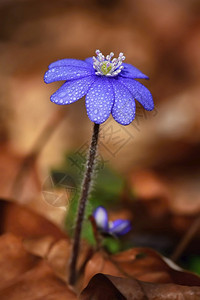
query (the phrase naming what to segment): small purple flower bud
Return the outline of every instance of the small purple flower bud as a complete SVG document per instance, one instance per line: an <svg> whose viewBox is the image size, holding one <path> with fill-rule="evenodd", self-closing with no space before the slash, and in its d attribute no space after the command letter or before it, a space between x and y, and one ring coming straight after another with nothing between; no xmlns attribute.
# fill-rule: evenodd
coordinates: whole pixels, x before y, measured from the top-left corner
<svg viewBox="0 0 200 300"><path fill-rule="evenodd" d="M96 208L93 214L93 216L95 220L98 230L99 229L106 232L108 229L108 217L107 212L105 208L101 206L100 206Z"/></svg>
<svg viewBox="0 0 200 300"><path fill-rule="evenodd" d="M100 206L96 208L93 214L97 227L102 233L107 234L105 233L116 236L121 236L127 233L131 230L131 224L129 220L125 220L117 219L118 220L108 222L108 216L107 212L105 208L101 206Z"/></svg>

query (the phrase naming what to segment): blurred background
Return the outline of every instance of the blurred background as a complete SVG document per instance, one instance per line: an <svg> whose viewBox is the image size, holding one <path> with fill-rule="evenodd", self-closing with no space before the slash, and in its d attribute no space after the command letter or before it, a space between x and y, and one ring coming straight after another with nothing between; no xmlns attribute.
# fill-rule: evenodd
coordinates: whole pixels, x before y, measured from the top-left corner
<svg viewBox="0 0 200 300"><path fill-rule="evenodd" d="M155 103L155 110L147 113L138 104L136 120L128 126L124 127L113 121L112 117L102 125L99 148L99 158L100 168L111 168L124 182L120 191L114 196L121 203L120 211L113 214L130 218L133 223L132 241L134 245L152 247L169 255L182 256L182 263L191 269L200 268L199 252L200 248L199 216L200 206L200 39L200 0L142 0L81 0L77 1L63 0L0 0L0 130L1 142L0 165L0 193L2 198L10 199L28 205L46 215L56 223L61 224L65 215L66 193L59 198L61 202L54 204L55 184L51 171L58 170L63 174L73 165L79 175L90 140L92 125L86 114L84 99L69 106L59 107L49 101L50 95L62 84L58 82L47 85L43 83L43 75L51 62L64 58L84 59L94 55L96 49L100 49L104 54L124 52L127 62L132 64L150 77L149 81L141 81L151 90ZM176 248L189 228L185 251ZM67 177L67 185L73 189L67 190L71 195L77 187L72 177ZM65 153L75 153L82 161L77 163ZM66 190L66 184L61 181L60 188ZM63 179L56 173L59 182Z"/></svg>

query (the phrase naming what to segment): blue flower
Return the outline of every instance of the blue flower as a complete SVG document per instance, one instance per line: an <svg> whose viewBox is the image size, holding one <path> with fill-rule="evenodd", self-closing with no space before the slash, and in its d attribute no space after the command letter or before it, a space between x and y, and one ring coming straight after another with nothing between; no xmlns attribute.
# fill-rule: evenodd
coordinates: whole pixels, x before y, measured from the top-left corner
<svg viewBox="0 0 200 300"><path fill-rule="evenodd" d="M135 99L147 110L151 111L154 107L152 96L147 88L135 79L148 79L148 77L139 70L133 66L123 62L125 58L122 52L120 53L118 58L111 59L114 55L112 52L105 57L99 50L96 51L97 57L88 57L85 61L74 59L64 59L54 62L49 65L49 70L45 73L44 78L45 83L50 83L56 81L67 81L50 97L51 101L59 105L71 104L86 95L86 107L88 116L91 121L97 124L101 124L107 120L111 113L113 117L119 124L128 125L134 120L136 108Z"/></svg>
<svg viewBox="0 0 200 300"><path fill-rule="evenodd" d="M93 216L95 220L96 225L99 231L103 234L108 234L116 236L120 236L125 234L129 232L131 229L131 224L129 220L124 220L118 219L114 221L108 221L108 217L107 212L105 208L101 206L100 206L96 208L93 214Z"/></svg>

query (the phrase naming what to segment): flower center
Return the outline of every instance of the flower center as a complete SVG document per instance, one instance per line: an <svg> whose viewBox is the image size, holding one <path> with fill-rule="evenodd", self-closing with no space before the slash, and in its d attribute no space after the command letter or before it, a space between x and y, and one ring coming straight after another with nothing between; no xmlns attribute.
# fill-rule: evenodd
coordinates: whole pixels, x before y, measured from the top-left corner
<svg viewBox="0 0 200 300"><path fill-rule="evenodd" d="M112 66L107 64L107 62L104 62L101 66L101 72L104 74L102 75L106 75L111 71L112 67Z"/></svg>
<svg viewBox="0 0 200 300"><path fill-rule="evenodd" d="M96 71L95 74L98 75L110 76L111 77L116 76L120 73L123 68L123 66L122 64L125 59L125 55L124 57L123 53L120 53L118 58L116 58L112 59L112 58L114 55L114 53L112 52L108 55L106 57L98 50L96 50L97 57L93 57L93 62L94 60L93 66Z"/></svg>

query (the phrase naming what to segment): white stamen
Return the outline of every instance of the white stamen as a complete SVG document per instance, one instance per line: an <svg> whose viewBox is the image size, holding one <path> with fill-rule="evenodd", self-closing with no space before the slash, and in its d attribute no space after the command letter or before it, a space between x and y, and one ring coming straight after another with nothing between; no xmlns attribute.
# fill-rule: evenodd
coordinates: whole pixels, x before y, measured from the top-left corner
<svg viewBox="0 0 200 300"><path fill-rule="evenodd" d="M93 67L96 71L95 74L97 75L101 75L110 77L117 76L121 71L124 68L122 64L125 59L125 56L122 54L124 53L119 53L119 54L118 58L116 58L112 59L112 58L114 55L114 53L112 52L108 55L106 57L99 51L101 50L96 50L97 57L93 56Z"/></svg>

